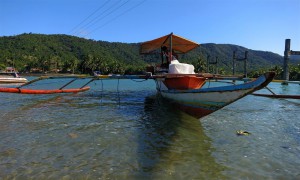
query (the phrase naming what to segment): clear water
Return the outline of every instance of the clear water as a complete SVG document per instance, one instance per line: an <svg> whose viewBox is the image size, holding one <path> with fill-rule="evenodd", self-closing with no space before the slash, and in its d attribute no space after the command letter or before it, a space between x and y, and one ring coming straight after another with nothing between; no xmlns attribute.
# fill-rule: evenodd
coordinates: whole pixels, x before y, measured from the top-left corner
<svg viewBox="0 0 300 180"><path fill-rule="evenodd" d="M97 81L91 84L92 90L77 94L51 95L40 95L0 94L0 179L140 179L300 179L300 100L294 100L272 99L250 95L214 113L199 120L179 111L170 104L156 95L155 84L152 80L141 82L134 82L130 80ZM273 83L269 86L275 93L300 94L300 86L295 84L283 86L277 83ZM236 136L236 130L246 130L252 134L248 136ZM52 86L53 82L48 81L40 86L48 87ZM260 91L266 93L266 90Z"/></svg>

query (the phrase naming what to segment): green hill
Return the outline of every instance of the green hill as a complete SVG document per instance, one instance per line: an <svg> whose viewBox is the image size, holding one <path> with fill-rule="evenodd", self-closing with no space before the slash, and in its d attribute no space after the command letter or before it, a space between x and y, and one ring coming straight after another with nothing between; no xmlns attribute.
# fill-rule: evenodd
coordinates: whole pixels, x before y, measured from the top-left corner
<svg viewBox="0 0 300 180"><path fill-rule="evenodd" d="M130 64L138 66L145 65L138 53L139 48L139 44L112 43L101 41L97 41L89 40L72 36L62 35L53 35L31 34L21 34L23 35L4 37L0 37L0 64L2 68L5 66L14 66L21 71L28 71L33 69L37 69L45 71L58 70L58 69L64 72L71 71L78 73L86 73L92 70L101 70L104 72L109 72L124 71L124 67L128 68L126 64Z"/></svg>
<svg viewBox="0 0 300 180"><path fill-rule="evenodd" d="M20 72L39 71L46 71L82 73L90 73L95 70L99 70L104 73L135 73L143 71L147 64L160 63L159 55L143 56L139 54L139 43L126 43L98 41L66 35L54 35L32 34L23 34L15 36L6 36L0 37L0 68L2 69L8 66L15 66ZM243 58L245 51L248 51L248 71L256 71L259 69L269 68L282 65L283 57L277 54L270 52L251 50L241 46L226 44L219 44L207 43L184 55L180 56L180 61L194 64L198 70L202 71L206 70L206 65L208 54L210 57L210 61L214 61L217 56L219 61L218 68L223 73L231 74L232 69L232 62L233 52L235 50L238 58ZM237 72L242 72L243 68L243 62L237 62Z"/></svg>

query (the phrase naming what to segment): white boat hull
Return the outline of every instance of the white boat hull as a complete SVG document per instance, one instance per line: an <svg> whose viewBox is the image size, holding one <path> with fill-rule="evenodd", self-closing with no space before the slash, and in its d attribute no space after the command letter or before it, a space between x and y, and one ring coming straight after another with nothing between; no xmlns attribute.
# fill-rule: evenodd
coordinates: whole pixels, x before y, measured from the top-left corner
<svg viewBox="0 0 300 180"><path fill-rule="evenodd" d="M179 108L194 116L198 117L202 117L211 113L239 99L249 94L266 86L274 77L274 73L267 73L261 76L254 81L247 83L236 85L218 87L204 88L188 90L169 90L165 85L164 87L163 79L156 79L157 90L163 97L173 101L173 102L177 104Z"/></svg>
<svg viewBox="0 0 300 180"><path fill-rule="evenodd" d="M25 78L0 78L0 83L26 83L27 81L27 79Z"/></svg>

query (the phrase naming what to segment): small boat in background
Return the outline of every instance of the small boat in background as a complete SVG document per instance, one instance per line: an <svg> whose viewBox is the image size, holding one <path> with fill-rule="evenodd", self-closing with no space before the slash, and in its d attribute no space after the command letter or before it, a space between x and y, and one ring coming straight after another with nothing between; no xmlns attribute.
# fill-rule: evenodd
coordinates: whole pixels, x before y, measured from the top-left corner
<svg viewBox="0 0 300 180"><path fill-rule="evenodd" d="M0 82L1 84L12 83L26 83L28 80L25 78L19 76L17 72L0 72Z"/></svg>
<svg viewBox="0 0 300 180"><path fill-rule="evenodd" d="M101 76L101 71L94 71L93 74L93 76Z"/></svg>

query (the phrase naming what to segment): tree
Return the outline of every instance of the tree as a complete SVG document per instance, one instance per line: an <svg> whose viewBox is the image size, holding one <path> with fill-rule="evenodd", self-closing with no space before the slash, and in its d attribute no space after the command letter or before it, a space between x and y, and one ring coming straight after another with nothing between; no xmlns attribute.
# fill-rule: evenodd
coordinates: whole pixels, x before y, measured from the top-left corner
<svg viewBox="0 0 300 180"><path fill-rule="evenodd" d="M193 64L195 68L195 72L204 72L206 69L206 64L204 60L203 56L200 56L196 62L195 61L191 63Z"/></svg>

